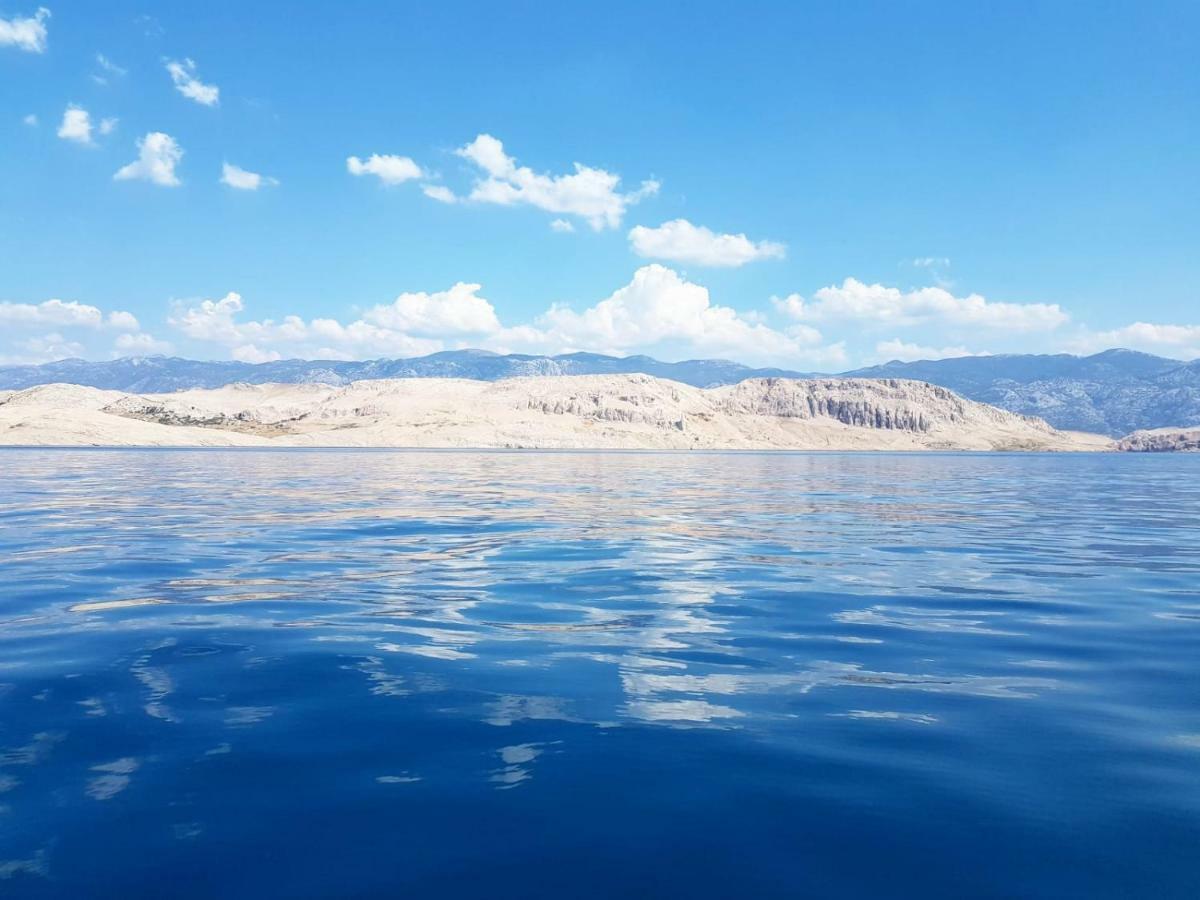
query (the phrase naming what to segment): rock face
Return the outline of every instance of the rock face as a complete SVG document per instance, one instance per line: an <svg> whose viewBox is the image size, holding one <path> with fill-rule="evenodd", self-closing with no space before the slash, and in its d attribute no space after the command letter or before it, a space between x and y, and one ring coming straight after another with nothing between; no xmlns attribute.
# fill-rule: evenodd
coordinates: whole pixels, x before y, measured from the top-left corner
<svg viewBox="0 0 1200 900"><path fill-rule="evenodd" d="M1135 432L1118 441L1118 448L1123 451L1146 452L1200 452L1200 428L1192 429L1161 429Z"/></svg>
<svg viewBox="0 0 1200 900"><path fill-rule="evenodd" d="M312 384L232 385L218 389L139 395L68 385L46 385L0 395L0 445L71 445L186 446L191 445L554 448L915 450L926 449L1015 450L1112 450L1112 442L1100 436L1058 432L1044 422L967 400L941 387L901 380L763 378L707 390L644 375L528 377L489 382L460 379L404 379L363 381L344 386Z"/></svg>
<svg viewBox="0 0 1200 900"><path fill-rule="evenodd" d="M847 374L855 377L919 379L945 386L967 397L1005 409L1044 418L1058 428L1081 430L1117 436L1139 429L1200 425L1200 360L1188 363L1127 350L1111 350L1086 357L1059 355L1018 355L963 358L916 362L894 362Z"/></svg>
<svg viewBox="0 0 1200 900"><path fill-rule="evenodd" d="M809 378L813 375L778 369L755 369L726 360L691 360L668 364L645 356L620 358L590 353L538 356L519 354L502 355L478 350L455 350L417 358L362 361L281 360L257 364L230 361L208 362L166 357L129 358L100 362L72 359L35 366L0 366L0 389L17 390L42 384L71 383L138 394L221 387L238 382L345 385L364 380L408 378L461 378L491 381L516 377L583 375L646 374L698 387L709 387L762 378ZM1111 350L1085 357L1066 355L1004 355L911 362L893 362L836 376L842 378L921 380L942 386L969 399L1044 419L1057 428L1120 435L1139 429L1200 425L1200 360L1189 363L1126 350Z"/></svg>

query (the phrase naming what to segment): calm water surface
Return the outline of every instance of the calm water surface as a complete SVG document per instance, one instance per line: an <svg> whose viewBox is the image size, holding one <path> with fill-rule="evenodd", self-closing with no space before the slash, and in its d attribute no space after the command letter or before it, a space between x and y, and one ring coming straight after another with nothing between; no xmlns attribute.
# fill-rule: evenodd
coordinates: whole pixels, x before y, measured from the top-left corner
<svg viewBox="0 0 1200 900"><path fill-rule="evenodd" d="M1200 894L1200 456L625 454L0 450L0 895L7 897L603 897L898 896L1194 897Z"/></svg>

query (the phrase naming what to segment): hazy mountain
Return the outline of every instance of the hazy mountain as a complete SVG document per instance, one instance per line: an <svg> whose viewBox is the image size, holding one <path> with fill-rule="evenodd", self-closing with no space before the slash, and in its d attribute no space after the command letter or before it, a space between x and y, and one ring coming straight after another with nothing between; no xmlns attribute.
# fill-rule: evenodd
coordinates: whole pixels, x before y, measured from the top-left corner
<svg viewBox="0 0 1200 900"><path fill-rule="evenodd" d="M418 377L455 377L490 381L508 377L536 375L647 374L700 387L734 383L752 377L804 377L803 373L773 368L756 369L726 360L694 360L668 364L646 356L616 357L588 353L542 356L517 354L501 355L481 350L444 351L419 358L360 361L284 360L255 364L231 361L205 362L172 357L140 357L98 362L70 359L34 366L0 366L0 389L14 390L49 383L72 383L106 389L139 392L162 392L191 388L213 388L232 383L325 383L339 385L367 379Z"/></svg>
<svg viewBox="0 0 1200 900"><path fill-rule="evenodd" d="M1042 417L1057 428L1089 431L1119 436L1135 430L1200 425L1200 360L1189 363L1126 350L1112 350L1086 357L1066 355L1004 355L903 363L898 361L845 373L843 377L916 379L947 387L971 399L1015 412ZM703 388L760 377L808 377L812 374L772 368L753 368L725 360L692 360L669 364L642 355L622 358L589 353L543 356L462 350L409 359L385 359L359 362L286 360L265 363L209 362L163 357L129 358L97 363L74 359L34 366L0 366L0 389L17 390L41 384L61 382L129 392L157 393L194 388L214 388L233 383L322 383L342 385L361 380L414 377L452 377L491 381L513 376L548 375L647 374Z"/></svg>
<svg viewBox="0 0 1200 900"><path fill-rule="evenodd" d="M1097 432L1117 436L1141 429L1186 426L1200 423L1200 361L1186 363L1134 351L1115 349L1085 357L1066 355L1012 355L964 358L906 363L895 362L845 373L858 377L891 377L924 380L946 387L970 398L1016 412L1042 417L1058 428Z"/></svg>

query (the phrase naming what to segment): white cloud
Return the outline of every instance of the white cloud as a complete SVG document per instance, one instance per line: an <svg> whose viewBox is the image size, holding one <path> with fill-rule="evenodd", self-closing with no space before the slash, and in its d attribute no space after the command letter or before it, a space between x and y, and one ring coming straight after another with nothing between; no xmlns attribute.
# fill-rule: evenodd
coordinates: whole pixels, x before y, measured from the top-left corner
<svg viewBox="0 0 1200 900"><path fill-rule="evenodd" d="M89 112L85 109L74 104L69 104L65 109L62 121L57 131L57 137L86 145L92 144L92 125Z"/></svg>
<svg viewBox="0 0 1200 900"><path fill-rule="evenodd" d="M127 74L127 70L115 64L102 53L97 53L95 59L97 65L100 71L91 75L92 80L98 84L103 85L107 85L111 77L119 78Z"/></svg>
<svg viewBox="0 0 1200 900"><path fill-rule="evenodd" d="M81 325L99 327L103 322L103 313L97 307L72 301L65 301L58 299L51 299L39 304L16 303L6 301L0 302L0 324L9 325L23 325L28 324L61 326L66 325Z"/></svg>
<svg viewBox="0 0 1200 900"><path fill-rule="evenodd" d="M946 257L919 257L912 260L911 263L914 267L921 268L946 268L950 266L951 260Z"/></svg>
<svg viewBox="0 0 1200 900"><path fill-rule="evenodd" d="M82 344L68 339L59 333L50 333L39 336L35 336L18 341L13 345L18 352L14 354L0 355L0 364L15 365L35 365L68 358L80 358L86 351Z"/></svg>
<svg viewBox="0 0 1200 900"><path fill-rule="evenodd" d="M897 360L906 362L922 360L936 360L981 355L959 346L938 348L923 346L913 343L905 342L899 339L893 339L877 343L875 349L877 361L882 362Z"/></svg>
<svg viewBox="0 0 1200 900"><path fill-rule="evenodd" d="M756 317L711 303L707 289L685 280L668 268L653 264L637 270L630 283L581 313L557 304L530 323L505 327L477 284L459 283L444 291L402 293L391 303L371 307L348 325L334 319L306 320L293 314L278 320L240 320L244 308L241 296L233 292L220 299L177 304L169 324L191 339L224 345L235 358L263 360L274 354L312 358L360 358L421 355L445 349L473 346L497 350L557 353L581 350L617 353L652 352L668 358L726 356L751 362L796 366L836 366L845 363L844 344L824 344L821 333L802 323L781 331L770 327Z"/></svg>
<svg viewBox="0 0 1200 900"><path fill-rule="evenodd" d="M50 10L41 6L31 17L14 16L10 19L0 18L0 46L13 46L27 52L41 53L45 51L47 43L47 31L46 22L51 16Z"/></svg>
<svg viewBox="0 0 1200 900"><path fill-rule="evenodd" d="M34 114L31 113L24 116L22 120L25 125L32 127L37 127L39 123L38 117Z"/></svg>
<svg viewBox="0 0 1200 900"><path fill-rule="evenodd" d="M630 231L628 236L634 251L639 256L714 267L738 267L757 260L784 258L785 245L769 241L754 242L742 234L717 234L706 227L695 225L683 218L666 222L656 228L637 226Z"/></svg>
<svg viewBox="0 0 1200 900"><path fill-rule="evenodd" d="M807 321L855 321L894 326L903 326L932 322L948 325L1015 331L1035 331L1057 328L1070 318L1057 304L1019 304L988 301L977 293L959 299L942 287L927 287L907 292L877 284L868 285L848 277L841 286L831 286L819 289L810 303L795 294L774 302L778 309L796 319Z"/></svg>
<svg viewBox="0 0 1200 900"><path fill-rule="evenodd" d="M108 314L106 321L107 325L115 329L124 331L135 332L140 329L140 325L137 319L133 314L126 311L113 311Z"/></svg>
<svg viewBox="0 0 1200 900"><path fill-rule="evenodd" d="M109 117L101 120L98 127L98 132L102 135L108 135L115 131L119 120L114 117Z"/></svg>
<svg viewBox="0 0 1200 900"><path fill-rule="evenodd" d="M130 313L123 311L112 311L106 317L100 309L91 305L57 299L51 299L38 304L0 302L0 325L15 327L27 326L78 327L100 328L106 326L119 330L137 330L139 325L135 317Z"/></svg>
<svg viewBox="0 0 1200 900"><path fill-rule="evenodd" d="M726 356L752 362L791 365L841 364L846 358L842 344L822 345L822 334L806 324L782 332L742 315L732 308L711 304L708 289L683 279L671 269L653 263L637 270L630 283L581 313L557 304L536 321L542 343L552 350L593 350L613 352L645 351L661 353L671 358L686 355Z"/></svg>
<svg viewBox="0 0 1200 900"><path fill-rule="evenodd" d="M118 170L114 175L115 180L143 179L162 186L177 186L182 183L174 172L183 155L184 151L171 136L161 132L150 132L137 141L139 158Z"/></svg>
<svg viewBox="0 0 1200 900"><path fill-rule="evenodd" d="M118 336L113 344L116 355L121 356L142 356L171 353L174 349L170 342L156 339L148 333L125 333Z"/></svg>
<svg viewBox="0 0 1200 900"><path fill-rule="evenodd" d="M231 353L232 358L241 362L254 363L259 363L275 361L283 358L278 352L262 350L252 344L248 344L232 348Z"/></svg>
<svg viewBox="0 0 1200 900"><path fill-rule="evenodd" d="M645 180L637 191L624 194L618 192L620 176L578 163L574 164L574 173L556 176L536 173L531 168L518 166L514 158L506 154L501 141L487 134L480 134L470 143L456 151L457 155L475 164L485 173L477 179L468 199L479 202L507 205L530 205L551 213L573 215L584 219L595 231L618 227L628 206L659 191L658 181Z"/></svg>
<svg viewBox="0 0 1200 900"><path fill-rule="evenodd" d="M404 293L398 296L392 304L373 307L365 312L362 318L367 322L389 330L425 336L448 336L489 334L498 331L501 327L492 304L478 295L482 285L459 282L446 291L433 293Z"/></svg>
<svg viewBox="0 0 1200 900"><path fill-rule="evenodd" d="M241 321L237 317L244 309L241 296L234 291L219 300L201 300L190 305L178 304L168 320L170 325L192 339L220 344L229 347L232 358L259 362L283 357L275 347L283 347L290 356L313 358L359 358L382 355L408 356L434 352L443 348L441 340L425 340L359 319L346 326L333 319L315 319L308 321L290 314L278 322L270 319Z"/></svg>
<svg viewBox="0 0 1200 900"><path fill-rule="evenodd" d="M559 218L551 221L550 226L551 230L558 233L571 233L575 232L575 226L568 220Z"/></svg>
<svg viewBox="0 0 1200 900"><path fill-rule="evenodd" d="M167 61L165 66L178 92L184 96L202 105L209 106L216 106L219 102L219 90L218 86L202 83L196 76L196 64L190 59L185 59L181 61Z"/></svg>
<svg viewBox="0 0 1200 900"><path fill-rule="evenodd" d="M448 188L441 185L427 184L422 186L422 191L426 196L443 203L450 204L457 203L459 198Z"/></svg>
<svg viewBox="0 0 1200 900"><path fill-rule="evenodd" d="M0 359L17 364L36 364L69 357L85 356L85 345L79 339L92 340L84 336L117 331L117 343L138 339L140 326L136 317L127 311L116 310L105 313L97 306L52 298L39 304L0 302L0 328L7 334L20 334L48 328L53 330L40 336L24 337L11 341L10 346L18 351L17 355L2 355Z"/></svg>
<svg viewBox="0 0 1200 900"><path fill-rule="evenodd" d="M387 185L396 185L407 181L425 177L425 173L411 158L403 156L372 154L365 162L355 155L347 158L347 169L350 174L357 176L374 175ZM427 195L434 196L426 190Z"/></svg>
<svg viewBox="0 0 1200 900"><path fill-rule="evenodd" d="M240 190L256 191L263 186L277 186L279 183L277 179L246 170L227 162L223 164L220 182L230 187Z"/></svg>

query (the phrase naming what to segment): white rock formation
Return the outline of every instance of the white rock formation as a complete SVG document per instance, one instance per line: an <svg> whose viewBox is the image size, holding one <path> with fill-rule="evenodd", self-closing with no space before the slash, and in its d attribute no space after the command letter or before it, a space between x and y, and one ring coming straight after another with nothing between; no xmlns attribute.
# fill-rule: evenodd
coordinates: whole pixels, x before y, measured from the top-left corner
<svg viewBox="0 0 1200 900"><path fill-rule="evenodd" d="M1175 429L1170 428L1136 431L1120 440L1117 447L1124 451L1147 452L1200 452L1200 426L1191 428Z"/></svg>
<svg viewBox="0 0 1200 900"><path fill-rule="evenodd" d="M629 375L525 377L492 382L429 378L361 381L338 387L313 384L232 385L212 390L188 390L170 394L138 395L59 384L0 394L0 445L466 447L501 448L924 450L1114 450L1113 441L1100 436L1056 431L1042 421L967 400L946 389L915 381L755 379L706 390L634 373Z"/></svg>

